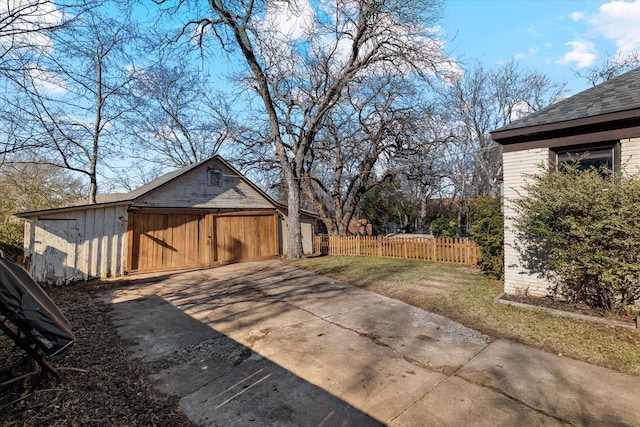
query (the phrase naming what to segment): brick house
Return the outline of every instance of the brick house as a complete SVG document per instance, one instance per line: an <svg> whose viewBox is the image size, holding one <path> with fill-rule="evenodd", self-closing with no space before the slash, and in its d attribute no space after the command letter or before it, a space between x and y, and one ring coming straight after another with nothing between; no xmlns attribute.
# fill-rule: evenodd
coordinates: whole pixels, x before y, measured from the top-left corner
<svg viewBox="0 0 640 427"><path fill-rule="evenodd" d="M640 67L568 98L498 129L491 133L492 139L503 146L503 191L505 226L505 292L511 294L526 292L532 295L544 295L548 293L548 283L534 275L527 272L514 245L515 237L512 227L514 212L512 203L525 184L525 175L534 173L537 166L554 167L574 155L585 155L584 161L595 166L605 164L616 173L637 173L640 169Z"/></svg>

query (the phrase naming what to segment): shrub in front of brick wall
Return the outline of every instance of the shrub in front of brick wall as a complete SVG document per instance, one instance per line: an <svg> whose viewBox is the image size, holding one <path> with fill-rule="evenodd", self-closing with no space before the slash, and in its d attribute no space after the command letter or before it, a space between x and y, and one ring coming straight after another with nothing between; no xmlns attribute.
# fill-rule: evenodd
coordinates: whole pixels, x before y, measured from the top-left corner
<svg viewBox="0 0 640 427"><path fill-rule="evenodd" d="M640 298L640 181L638 177L592 169L580 170L577 163L564 167L562 172L547 172L530 176L524 190L514 204L517 214L514 219L519 251L524 262L528 269L551 283L550 290L553 294L571 302L581 302L595 308L601 308L611 311L622 311Z"/></svg>

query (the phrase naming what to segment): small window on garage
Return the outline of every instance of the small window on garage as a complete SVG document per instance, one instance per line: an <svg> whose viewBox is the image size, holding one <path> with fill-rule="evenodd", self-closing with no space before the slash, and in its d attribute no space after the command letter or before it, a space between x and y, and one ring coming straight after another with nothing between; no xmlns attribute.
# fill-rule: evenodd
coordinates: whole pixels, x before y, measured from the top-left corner
<svg viewBox="0 0 640 427"><path fill-rule="evenodd" d="M612 144L610 145L604 145L566 149L561 149L555 150L552 154L552 160L559 171L563 171L566 166L570 163L576 162L579 170L595 169L600 171L619 172L620 167L619 156L619 144Z"/></svg>
<svg viewBox="0 0 640 427"><path fill-rule="evenodd" d="M208 179L207 177L207 182L209 186L221 186L222 184L222 170L221 170L217 168L209 168L208 170L207 168Z"/></svg>

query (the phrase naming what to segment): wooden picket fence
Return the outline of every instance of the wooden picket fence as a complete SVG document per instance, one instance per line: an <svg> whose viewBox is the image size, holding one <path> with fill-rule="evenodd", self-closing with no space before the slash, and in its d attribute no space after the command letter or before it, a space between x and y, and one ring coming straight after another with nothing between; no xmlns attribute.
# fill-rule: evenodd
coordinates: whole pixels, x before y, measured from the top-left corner
<svg viewBox="0 0 640 427"><path fill-rule="evenodd" d="M469 238L444 238L410 237L356 236L316 236L315 247L315 253L340 256L366 256L404 259L467 265L475 267L481 263L481 248Z"/></svg>

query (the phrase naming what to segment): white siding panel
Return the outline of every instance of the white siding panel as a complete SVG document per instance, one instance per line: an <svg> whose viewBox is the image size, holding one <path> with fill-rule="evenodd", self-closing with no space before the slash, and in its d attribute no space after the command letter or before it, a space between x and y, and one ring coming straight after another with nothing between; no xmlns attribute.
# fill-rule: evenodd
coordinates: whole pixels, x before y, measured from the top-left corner
<svg viewBox="0 0 640 427"><path fill-rule="evenodd" d="M315 237L315 233L314 226L315 222L313 219L305 218L300 218L301 226L303 249L303 253L307 255L313 254L313 241ZM288 219L284 212L281 212L279 223L279 227L280 255L286 255L288 250Z"/></svg>
<svg viewBox="0 0 640 427"><path fill-rule="evenodd" d="M109 209L104 211L104 233L101 239L101 253L103 254L100 259L100 272L101 277L111 277L111 260L112 256L114 235L117 231L115 220L115 209Z"/></svg>
<svg viewBox="0 0 640 427"><path fill-rule="evenodd" d="M527 175L544 171L540 167L548 167L549 151L544 148L503 153L504 199L505 233L505 292L509 294L527 293L531 295L547 295L548 284L534 275L528 273L523 266L520 255L515 248L515 234L513 228L513 222L515 215L512 201L518 198L527 182Z"/></svg>
<svg viewBox="0 0 640 427"><path fill-rule="evenodd" d="M125 206L120 206L115 208L115 222L116 226L115 228L116 232L114 236L113 247L111 253L111 277L119 277L123 275L125 270L127 244L126 240L127 236L127 224L128 216Z"/></svg>
<svg viewBox="0 0 640 427"><path fill-rule="evenodd" d="M155 207L170 207L228 209L240 209L273 208L272 204L250 185L243 180L231 170L217 162L213 162L209 165L204 165L182 176L177 180L164 186L148 195L135 204L136 206ZM207 167L214 167L222 171L223 177L221 186L208 184Z"/></svg>
<svg viewBox="0 0 640 427"><path fill-rule="evenodd" d="M101 237L100 228L103 223L103 216L104 212L103 209L93 209L85 211L88 213L87 220L86 242L89 246L89 259L88 270L87 270L89 277L100 277L100 270L99 260L101 255L100 248L101 250L99 238Z"/></svg>
<svg viewBox="0 0 640 427"><path fill-rule="evenodd" d="M25 249L25 255L30 256L30 271L33 277L39 282L55 284L63 283L65 277L71 280L80 278L76 269L77 261L77 248L79 236L75 213L70 212L26 222L26 232L29 236L25 243L30 244Z"/></svg>
<svg viewBox="0 0 640 427"><path fill-rule="evenodd" d="M124 269L124 262L126 253L124 233L126 232L126 206L111 207L81 210L57 214L51 214L28 220L25 227L25 254L31 257L30 271L35 280L42 283L61 284L77 280L84 280L95 277L101 278L121 276Z"/></svg>
<svg viewBox="0 0 640 427"><path fill-rule="evenodd" d="M621 161L622 167L626 173L632 174L636 174L640 173L640 137L634 138L621 140Z"/></svg>

